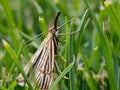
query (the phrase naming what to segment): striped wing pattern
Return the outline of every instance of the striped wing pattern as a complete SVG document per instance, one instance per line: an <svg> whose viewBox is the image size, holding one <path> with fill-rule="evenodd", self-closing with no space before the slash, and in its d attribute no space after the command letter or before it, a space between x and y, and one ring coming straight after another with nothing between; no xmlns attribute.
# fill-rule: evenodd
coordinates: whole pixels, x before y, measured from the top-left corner
<svg viewBox="0 0 120 90"><path fill-rule="evenodd" d="M48 29L48 34L47 36L42 43L38 49L32 57L31 59L25 67L24 70L26 74L30 79L31 83L33 80L32 86L33 84L34 90L36 90L37 85L38 86L40 90L48 90L52 82L53 74L54 63L55 61L54 62L55 58L54 55L57 54L58 50L58 40L55 34L55 33L58 29L57 28L57 21L60 14L60 12L58 12L54 19L53 24L53 26L52 27ZM21 86L25 85L23 76L22 75L21 73L16 79L18 81L19 85L23 85ZM31 72L32 70L34 73L34 78L32 77Z"/></svg>
<svg viewBox="0 0 120 90"><path fill-rule="evenodd" d="M31 59L25 67L24 70L27 76L30 77L30 73L33 69L35 79L34 79L33 83L34 82L33 86L35 89L37 83L37 86L39 86L40 90L48 90L48 89L50 86L52 82L53 74L54 62L55 58L54 60L55 49L56 50L55 48L57 47L57 43L56 36L49 32L47 36L40 46ZM18 81L20 85L24 84L24 79L21 74L17 77L17 81Z"/></svg>

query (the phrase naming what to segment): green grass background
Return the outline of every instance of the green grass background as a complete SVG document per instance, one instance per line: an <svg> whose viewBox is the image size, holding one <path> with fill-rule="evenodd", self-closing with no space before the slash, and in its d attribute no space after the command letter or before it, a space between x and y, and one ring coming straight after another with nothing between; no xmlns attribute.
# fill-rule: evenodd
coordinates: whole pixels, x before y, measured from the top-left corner
<svg viewBox="0 0 120 90"><path fill-rule="evenodd" d="M53 18L59 10L61 13L57 24L59 26L66 22L72 18L76 18L60 29L59 33L67 34L63 36L58 36L59 40L64 42L59 42L59 53L55 58L59 65L59 67L62 72L60 75L57 71L55 67L54 72L54 80L50 89L53 90L120 90L120 1L118 0L103 0L0 0L0 90L31 90L32 88L31 84L25 74L23 70L24 65L28 62L47 34L47 30L52 24ZM20 87L17 83L15 79L19 73L22 73L28 86L29 87ZM79 30L79 32L69 35L67 33ZM67 62L63 61L59 54L61 54ZM70 77L69 79L65 79L64 76Z"/></svg>

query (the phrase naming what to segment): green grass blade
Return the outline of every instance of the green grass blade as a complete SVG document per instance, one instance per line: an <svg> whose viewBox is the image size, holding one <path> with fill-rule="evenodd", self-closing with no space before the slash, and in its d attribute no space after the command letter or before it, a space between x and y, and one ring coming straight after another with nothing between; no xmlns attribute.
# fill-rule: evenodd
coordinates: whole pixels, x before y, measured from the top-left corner
<svg viewBox="0 0 120 90"><path fill-rule="evenodd" d="M4 88L1 84L0 86L0 90L6 90L6 88Z"/></svg>
<svg viewBox="0 0 120 90"><path fill-rule="evenodd" d="M14 89L17 85L17 81L13 81L11 85L9 86L8 90L14 90Z"/></svg>
<svg viewBox="0 0 120 90"><path fill-rule="evenodd" d="M68 51L70 39L70 36L68 35L66 35L66 44L65 49L66 47L65 52L65 59L68 60ZM67 22L66 27L66 34L69 33L69 26ZM68 19L66 18L68 17L65 17L65 21L66 23Z"/></svg>
<svg viewBox="0 0 120 90"><path fill-rule="evenodd" d="M47 28L45 20L43 17L39 17L39 22L41 31L44 32L48 29ZM45 35L46 37L46 34Z"/></svg>
<svg viewBox="0 0 120 90"><path fill-rule="evenodd" d="M70 90L76 90L76 88L75 84L76 86L75 81L75 73L76 69L75 68L75 64L70 71L69 73L69 77L70 81L69 79L70 83ZM70 35L70 40L68 53L68 57L69 63L73 62L74 49L73 46L74 48L73 43L74 43L73 40L74 42L73 34ZM74 31L73 30L73 22L71 22L70 27L70 32Z"/></svg>
<svg viewBox="0 0 120 90"><path fill-rule="evenodd" d="M70 64L68 65L60 75L54 82L50 88L50 90L54 90L56 86L60 81L70 70L73 66L75 61L75 60Z"/></svg>
<svg viewBox="0 0 120 90"><path fill-rule="evenodd" d="M114 70L114 66L112 65L114 65L112 59L112 55L110 45L108 40L106 36L103 32L103 31L99 25L97 20L93 12L90 8L86 0L85 1L85 3L88 8L89 8L90 12L90 13L95 24L97 28L98 34L99 32L99 36L101 43L102 51L103 51L106 64L106 66L108 73L109 79L110 89L112 90L116 90L117 89L116 86L115 74Z"/></svg>
<svg viewBox="0 0 120 90"><path fill-rule="evenodd" d="M8 43L4 40L2 40L3 44L3 45L8 52L11 56L13 60L13 61L16 65L20 71L28 85L30 89L31 90L33 90L32 86L24 71L23 70L21 65L15 53Z"/></svg>
<svg viewBox="0 0 120 90"><path fill-rule="evenodd" d="M64 63L64 68L66 68L67 67L69 62L68 61L68 55L69 45L70 39L70 35L66 35L65 40L66 40L65 47L65 54L64 55L66 56L64 56L67 61L68 62ZM66 26L66 34L69 33L69 23L67 23ZM66 87L70 88L69 87L69 83L68 85L69 81L65 79L64 80ZM65 22L69 21L68 20L66 16L65 18ZM68 74L67 75L68 77Z"/></svg>
<svg viewBox="0 0 120 90"><path fill-rule="evenodd" d="M93 49L89 59L88 62L90 68L92 64L96 54L98 50L98 47L97 47Z"/></svg>
<svg viewBox="0 0 120 90"><path fill-rule="evenodd" d="M107 13L110 17L111 22L115 29L114 29L117 35L120 37L120 21L119 14L115 7L114 8L114 4L110 3L112 4L110 4L106 7L106 11ZM108 2L110 2L109 0Z"/></svg>
<svg viewBox="0 0 120 90"><path fill-rule="evenodd" d="M82 58L83 62L85 66L85 68L87 75L86 73L88 84L91 90L97 90L97 86L93 78L92 77L91 72L90 74L90 69L87 62L88 60L87 61L86 57L81 48L80 49L80 54Z"/></svg>
<svg viewBox="0 0 120 90"><path fill-rule="evenodd" d="M84 31L86 27L84 26L87 26L88 22L87 24L86 22L88 11L88 9L87 9L84 14L81 21L80 25L78 25L77 30L80 30L79 34L76 39L76 41L75 48L76 46L75 51L75 56L77 54L79 49L78 49L80 45Z"/></svg>

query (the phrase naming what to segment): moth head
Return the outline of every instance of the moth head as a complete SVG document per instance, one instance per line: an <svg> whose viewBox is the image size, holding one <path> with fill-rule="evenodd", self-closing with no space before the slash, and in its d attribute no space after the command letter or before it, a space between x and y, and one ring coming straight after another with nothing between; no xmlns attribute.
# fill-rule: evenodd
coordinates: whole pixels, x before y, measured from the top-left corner
<svg viewBox="0 0 120 90"><path fill-rule="evenodd" d="M48 31L52 33L55 33L57 30L57 28L53 28L55 27L53 26L51 27L50 27Z"/></svg>
<svg viewBox="0 0 120 90"><path fill-rule="evenodd" d="M53 21L53 26L50 28L49 29L50 32L55 33L57 30L57 24L58 18L60 14L60 12L58 12Z"/></svg>

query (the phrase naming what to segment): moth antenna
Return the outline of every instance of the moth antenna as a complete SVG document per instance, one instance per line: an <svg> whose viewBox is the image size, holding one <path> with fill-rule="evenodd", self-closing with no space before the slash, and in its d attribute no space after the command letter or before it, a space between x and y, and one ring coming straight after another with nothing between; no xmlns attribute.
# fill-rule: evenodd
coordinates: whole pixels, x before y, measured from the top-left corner
<svg viewBox="0 0 120 90"><path fill-rule="evenodd" d="M58 18L61 13L62 12L58 12L54 19L53 24L53 28L56 29L57 29L57 24Z"/></svg>
<svg viewBox="0 0 120 90"><path fill-rule="evenodd" d="M56 30L58 30L62 27L66 25L66 24L72 22L70 21L75 20L75 18L72 18L70 19L66 22L60 26L56 28L58 29Z"/></svg>

